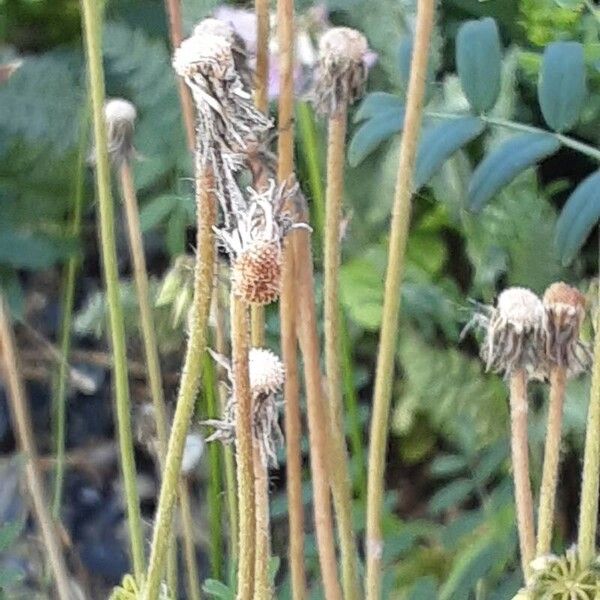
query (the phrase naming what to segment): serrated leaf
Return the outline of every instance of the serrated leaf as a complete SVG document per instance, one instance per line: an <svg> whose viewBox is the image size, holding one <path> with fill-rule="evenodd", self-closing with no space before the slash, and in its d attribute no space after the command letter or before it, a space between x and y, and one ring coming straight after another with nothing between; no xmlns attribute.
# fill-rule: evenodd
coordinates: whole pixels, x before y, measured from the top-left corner
<svg viewBox="0 0 600 600"><path fill-rule="evenodd" d="M508 139L485 157L475 170L470 182L468 192L468 202L472 211L479 211L505 186L526 169L534 165L542 159L556 152L560 146L560 142L550 134L538 133L525 133Z"/></svg>
<svg viewBox="0 0 600 600"><path fill-rule="evenodd" d="M433 460L430 466L430 474L437 477L449 477L463 471L468 466L463 456L457 455L442 455Z"/></svg>
<svg viewBox="0 0 600 600"><path fill-rule="evenodd" d="M143 231L147 231L154 227L166 218L179 204L179 197L171 194L167 194L155 198L147 202L142 208L140 212L140 224Z"/></svg>
<svg viewBox="0 0 600 600"><path fill-rule="evenodd" d="M502 53L498 29L494 19L488 17L478 20L468 21L461 26L458 32L456 40L456 54L457 70L463 90L472 107L479 113L486 112L494 106L500 92L501 78Z"/></svg>
<svg viewBox="0 0 600 600"><path fill-rule="evenodd" d="M597 171L585 179L574 191L568 199L557 222L556 229L555 243L564 265L568 265L574 258L600 217L600 171Z"/></svg>
<svg viewBox="0 0 600 600"><path fill-rule="evenodd" d="M421 137L416 162L414 180L414 188L418 189L427 183L452 154L481 134L485 127L485 123L477 117L464 117L445 121L425 129Z"/></svg>
<svg viewBox="0 0 600 600"><path fill-rule="evenodd" d="M434 514L438 515L448 509L456 506L462 503L469 495L473 491L474 485L470 479L461 478L446 485L435 493L429 502L429 510Z"/></svg>
<svg viewBox="0 0 600 600"><path fill-rule="evenodd" d="M358 165L382 143L396 133L402 130L404 118L404 109L402 107L389 109L366 121L355 133L350 143L348 151L348 160L350 165L354 167Z"/></svg>
<svg viewBox="0 0 600 600"><path fill-rule="evenodd" d="M217 580L212 579L208 579L204 581L203 587L203 591L207 594L214 598L218 598L220 600L235 600L235 592L223 583Z"/></svg>
<svg viewBox="0 0 600 600"><path fill-rule="evenodd" d="M555 131L562 132L569 130L576 124L582 109L586 94L586 81L584 51L583 46L577 42L570 42L560 41L549 44L544 52L538 85L538 96L542 113L547 124Z"/></svg>
<svg viewBox="0 0 600 600"><path fill-rule="evenodd" d="M353 120L356 123L375 117L385 111L392 109L397 110L403 108L404 100L397 95L385 92L373 92L365 97L354 115Z"/></svg>

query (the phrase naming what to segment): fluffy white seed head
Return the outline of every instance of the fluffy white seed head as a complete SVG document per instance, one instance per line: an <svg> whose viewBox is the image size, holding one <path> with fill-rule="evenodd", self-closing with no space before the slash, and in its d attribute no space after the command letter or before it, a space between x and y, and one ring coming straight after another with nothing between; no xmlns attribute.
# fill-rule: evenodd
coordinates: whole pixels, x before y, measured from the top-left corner
<svg viewBox="0 0 600 600"><path fill-rule="evenodd" d="M213 18L206 18L199 22L194 28L193 35L202 37L206 35L210 35L223 37L231 44L234 42L234 30L229 24L221 20Z"/></svg>
<svg viewBox="0 0 600 600"><path fill-rule="evenodd" d="M137 112L134 105L130 102L126 100L118 98L108 100L105 104L104 109L105 120L109 123L119 123L126 122L133 125L137 116Z"/></svg>
<svg viewBox="0 0 600 600"><path fill-rule="evenodd" d="M249 366L250 384L253 397L276 394L280 392L284 384L285 378L285 372L283 364L279 358L270 350L263 348L251 348L249 354Z"/></svg>
<svg viewBox="0 0 600 600"><path fill-rule="evenodd" d="M131 159L136 154L133 145L133 138L135 121L137 114L135 107L131 102L118 98L107 100L104 106L104 114L107 130L107 143L109 155L112 163L118 166L123 162Z"/></svg>
<svg viewBox="0 0 600 600"><path fill-rule="evenodd" d="M498 298L497 305L497 309L499 317L512 325L517 332L529 331L539 327L543 318L544 310L541 300L529 289L518 287L513 287L503 291Z"/></svg>
<svg viewBox="0 0 600 600"><path fill-rule="evenodd" d="M173 67L180 76L188 78L193 78L195 74L211 75L219 79L231 78L234 68L233 58L230 43L224 36L206 32L201 35L194 35L184 40L174 53L173 60Z"/></svg>
<svg viewBox="0 0 600 600"><path fill-rule="evenodd" d="M346 27L334 27L325 32L319 42L319 48L320 58L327 61L340 63L350 61L358 64L363 62L365 56L368 51L368 44L365 36L356 30Z"/></svg>

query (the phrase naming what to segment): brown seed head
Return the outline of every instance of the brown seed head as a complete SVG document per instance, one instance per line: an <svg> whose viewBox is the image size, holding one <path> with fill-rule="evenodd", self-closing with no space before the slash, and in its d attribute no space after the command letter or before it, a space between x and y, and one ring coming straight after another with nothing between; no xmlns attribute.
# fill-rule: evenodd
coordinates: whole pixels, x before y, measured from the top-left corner
<svg viewBox="0 0 600 600"><path fill-rule="evenodd" d="M319 45L319 57L314 94L314 102L316 110L320 113L330 116L335 115L341 107L347 104L351 104L363 95L367 77L367 67L364 60L368 50L367 40L360 32L346 27L337 27L329 30L322 36Z"/></svg>
<svg viewBox="0 0 600 600"><path fill-rule="evenodd" d="M242 251L235 259L232 266L232 286L235 294L249 304L266 305L272 303L279 297L282 265L282 254L280 242L270 240L259 240Z"/></svg>
<svg viewBox="0 0 600 600"><path fill-rule="evenodd" d="M543 300L546 313L545 327L546 357L550 364L567 368L573 376L587 369L592 359L588 348L579 338L580 328L585 316L586 300L584 295L575 288L558 281L547 288Z"/></svg>

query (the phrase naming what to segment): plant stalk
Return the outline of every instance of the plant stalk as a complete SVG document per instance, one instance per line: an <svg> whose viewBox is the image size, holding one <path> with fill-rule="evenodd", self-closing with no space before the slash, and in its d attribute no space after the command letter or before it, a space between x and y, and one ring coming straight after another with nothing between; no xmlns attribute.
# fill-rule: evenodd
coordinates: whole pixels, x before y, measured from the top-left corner
<svg viewBox="0 0 600 600"><path fill-rule="evenodd" d="M4 295L0 291L0 346L4 369L5 383L8 393L8 401L13 423L13 429L21 450L26 456L25 471L27 486L32 502L34 514L41 532L43 542L47 552L59 600L71 600L71 595L68 572L59 542L60 537L52 517L45 497L41 475L38 466L38 459L31 422L31 418L23 384L19 372L16 346L9 309Z"/></svg>
<svg viewBox="0 0 600 600"><path fill-rule="evenodd" d="M339 297L339 274L341 259L340 233L342 216L346 129L347 125L347 106L345 105L329 118L328 135L326 209L326 220L324 246L324 325L327 392L331 424L332 462L330 469L335 510L340 542L342 582L345 600L358 600L360 593L357 548L352 522L352 488L345 437L342 385L340 365L341 343Z"/></svg>
<svg viewBox="0 0 600 600"><path fill-rule="evenodd" d="M253 447L253 460L255 504L256 547L254 577L255 581L255 587L254 600L270 600L273 596L269 575L269 564L271 549L269 526L270 528L269 501L269 485L268 470L262 459L259 447L255 440Z"/></svg>
<svg viewBox="0 0 600 600"><path fill-rule="evenodd" d="M198 229L197 230L197 252L194 281L194 294L190 324L190 330L177 401L166 456L153 536L151 552L146 584L141 597L145 600L156 600L158 593L166 554L174 507L176 500L183 451L199 385L202 368L202 361L206 346L206 328L210 309L215 259L215 246L213 228L216 221L216 206L213 192L214 186L214 178L211 166L198 163L196 188Z"/></svg>
<svg viewBox="0 0 600 600"><path fill-rule="evenodd" d="M286 446L286 474L288 501L289 545L288 553L290 565L292 600L303 600L306 596L306 580L304 564L304 510L302 494L302 465L301 442L302 437L297 356L296 321L296 295L294 253L292 239L284 240L281 291L279 304L282 360L285 368L284 399L285 412L284 423ZM294 102L293 68L294 52L294 0L277 0L278 39L280 66L280 89L278 109L278 182L287 182L294 170L294 131L293 124Z"/></svg>
<svg viewBox="0 0 600 600"><path fill-rule="evenodd" d="M367 490L367 527L365 544L367 557L366 590L366 600L379 600L381 593L381 564L383 549L381 529L381 517L384 483L384 477L390 406L394 372L394 359L396 352L401 290L410 220L414 165L421 122L429 49L435 10L435 0L419 0L418 4L414 45L408 89L404 131L401 142L398 171L392 215L381 329L371 419Z"/></svg>
<svg viewBox="0 0 600 600"><path fill-rule="evenodd" d="M54 478L52 512L54 519L59 519L62 501L65 467L66 435L67 388L69 377L69 357L71 346L71 331L73 319L77 270L81 260L79 256L73 256L68 261L64 274L61 327L60 338L60 358L53 398L54 434L55 442L56 464ZM87 117L82 122L82 131L76 163L75 186L73 204L73 211L69 228L71 235L77 238L80 234L82 219L84 195L84 175L87 146Z"/></svg>
<svg viewBox="0 0 600 600"><path fill-rule="evenodd" d="M255 499L253 461L253 447L252 400L249 379L249 343L248 312L245 304L232 293L230 301L231 321L233 392L236 402L235 429L239 518L238 589L237 600L253 600L255 588L254 575L256 542Z"/></svg>
<svg viewBox="0 0 600 600"><path fill-rule="evenodd" d="M201 600L200 579L197 564L194 538L193 534L194 528L194 520L192 515L190 497L190 488L188 480L184 477L182 477L179 484L180 502L182 528L184 533L183 538L184 561L186 572L186 577L188 594L189 600Z"/></svg>
<svg viewBox="0 0 600 600"><path fill-rule="evenodd" d="M561 435L563 416L563 409L567 374L565 367L553 366L550 375L550 390L547 427L543 468L538 515L538 531L536 555L541 556L551 553L551 548L554 519L556 490L558 485L558 477L560 457Z"/></svg>
<svg viewBox="0 0 600 600"><path fill-rule="evenodd" d="M594 357L590 395L587 419L580 507L578 539L578 549L580 562L582 569L588 567L596 557L596 540L598 517L600 466L600 329L600 310L597 309L595 317L595 328Z"/></svg>
<svg viewBox="0 0 600 600"><path fill-rule="evenodd" d="M103 111L105 98L100 33L101 27L100 6L92 0L81 0L84 35L87 57L89 90L92 103L95 147L96 151L96 182L100 228L101 251L108 306L114 367L113 368L117 422L122 471L127 508L127 514L134 574L137 581L141 580L145 563L142 527L137 485L130 411L130 403L124 325L120 295L114 225L114 210L110 186L110 174L107 149L106 128Z"/></svg>
<svg viewBox="0 0 600 600"><path fill-rule="evenodd" d="M528 441L528 418L527 377L525 371L521 369L511 374L510 381L511 443L511 448L518 532L522 567L526 583L530 574L530 564L535 555L535 539L533 501L529 470Z"/></svg>

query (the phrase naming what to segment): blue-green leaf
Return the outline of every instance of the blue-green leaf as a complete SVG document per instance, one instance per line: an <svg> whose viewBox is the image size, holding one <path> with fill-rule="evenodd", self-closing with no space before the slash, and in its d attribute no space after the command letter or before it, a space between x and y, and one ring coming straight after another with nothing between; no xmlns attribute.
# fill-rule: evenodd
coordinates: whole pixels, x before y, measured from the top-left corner
<svg viewBox="0 0 600 600"><path fill-rule="evenodd" d="M470 208L474 211L480 211L501 188L511 182L516 176L542 159L556 152L560 145L559 141L551 135L542 133L526 133L510 138L485 157L475 170L469 185L468 195Z"/></svg>
<svg viewBox="0 0 600 600"><path fill-rule="evenodd" d="M473 491L474 483L468 479L462 478L451 482L440 489L433 495L429 502L429 510L434 514L439 514L462 503L469 495Z"/></svg>
<svg viewBox="0 0 600 600"><path fill-rule="evenodd" d="M463 117L463 118L448 120L427 128L422 134L417 155L414 180L414 186L416 190L426 184L452 154L481 134L485 127L485 123L477 117Z"/></svg>
<svg viewBox="0 0 600 600"><path fill-rule="evenodd" d="M476 111L480 113L486 112L494 106L500 92L501 76L502 54L499 33L495 20L489 17L478 20L468 21L460 27L456 40L456 56L457 68L462 88L469 102Z"/></svg>
<svg viewBox="0 0 600 600"><path fill-rule="evenodd" d="M567 201L558 220L556 228L556 245L562 260L565 265L569 264L574 258L600 217L600 171L596 171L582 182L571 195Z"/></svg>
<svg viewBox="0 0 600 600"><path fill-rule="evenodd" d="M24 521L12 521L14 522L7 523L0 526L0 552L6 551L17 539L22 532L24 527Z"/></svg>
<svg viewBox="0 0 600 600"><path fill-rule="evenodd" d="M402 109L404 102L402 98L394 94L383 92L375 92L366 96L355 113L353 121L358 122L378 116L381 113L390 109Z"/></svg>
<svg viewBox="0 0 600 600"><path fill-rule="evenodd" d="M143 231L150 230L165 219L173 210L179 206L180 199L177 195L167 194L156 197L144 204L140 212L140 224Z"/></svg>
<svg viewBox="0 0 600 600"><path fill-rule="evenodd" d="M570 129L577 123L586 95L586 80L584 54L583 46L577 42L566 42L562 41L549 44L544 52L538 85L538 94L541 110L547 124L555 131L562 132Z"/></svg>
<svg viewBox="0 0 600 600"><path fill-rule="evenodd" d="M235 592L223 583L217 580L211 579L204 580L203 589L204 592L211 597L216 598L220 600L235 600Z"/></svg>
<svg viewBox="0 0 600 600"><path fill-rule="evenodd" d="M437 584L436 579L430 575L428 576L420 577L412 587L407 597L407 600L437 600Z"/></svg>
<svg viewBox="0 0 600 600"><path fill-rule="evenodd" d="M396 133L402 130L404 118L404 110L402 106L397 108L390 108L365 122L355 133L350 143L348 151L348 161L351 166L356 166L360 163L383 142Z"/></svg>
<svg viewBox="0 0 600 600"><path fill-rule="evenodd" d="M434 459L431 464L430 469L431 475L439 477L449 477L465 470L468 466L464 457L459 455L444 454Z"/></svg>
<svg viewBox="0 0 600 600"><path fill-rule="evenodd" d="M10 230L3 227L0 231L0 263L17 268L32 270L43 269L68 258L77 250L76 240L68 237L53 237L43 234L30 232Z"/></svg>

